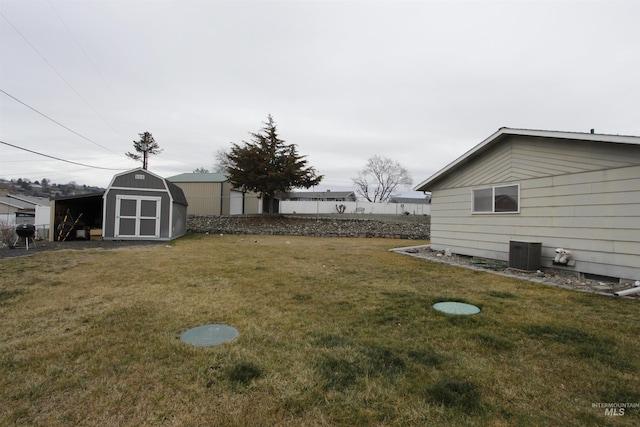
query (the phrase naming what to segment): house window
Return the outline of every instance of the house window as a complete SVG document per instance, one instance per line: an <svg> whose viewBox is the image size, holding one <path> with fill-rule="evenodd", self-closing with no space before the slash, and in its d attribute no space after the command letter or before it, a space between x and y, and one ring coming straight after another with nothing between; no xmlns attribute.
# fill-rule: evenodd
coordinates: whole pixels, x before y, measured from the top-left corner
<svg viewBox="0 0 640 427"><path fill-rule="evenodd" d="M508 186L498 186L483 188L473 189L473 200L472 213L519 213L519 185L510 185Z"/></svg>

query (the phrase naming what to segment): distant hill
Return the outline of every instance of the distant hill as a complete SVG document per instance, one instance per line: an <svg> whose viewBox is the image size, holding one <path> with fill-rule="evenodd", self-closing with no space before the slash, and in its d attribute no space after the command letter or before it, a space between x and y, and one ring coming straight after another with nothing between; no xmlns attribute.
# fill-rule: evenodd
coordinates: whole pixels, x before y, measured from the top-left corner
<svg viewBox="0 0 640 427"><path fill-rule="evenodd" d="M46 178L41 181L32 181L26 178L20 178L16 180L8 180L0 178L0 196L5 196L8 194L21 194L26 196L41 197L52 199L59 195L66 196L98 192L106 190L104 188L82 185L72 182L61 184L53 183Z"/></svg>

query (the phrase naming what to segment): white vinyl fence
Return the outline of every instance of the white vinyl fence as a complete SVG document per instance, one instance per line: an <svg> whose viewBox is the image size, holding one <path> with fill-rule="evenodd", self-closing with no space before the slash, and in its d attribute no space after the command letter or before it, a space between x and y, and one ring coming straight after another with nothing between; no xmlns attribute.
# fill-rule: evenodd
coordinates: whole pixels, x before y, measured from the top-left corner
<svg viewBox="0 0 640 427"><path fill-rule="evenodd" d="M343 202L327 201L280 201L279 206L279 212L285 214L337 214L341 213L348 214L362 214L405 215L403 214L416 215L430 215L430 204L398 203L376 203L359 201L353 202L341 201Z"/></svg>
<svg viewBox="0 0 640 427"><path fill-rule="evenodd" d="M9 229L14 230L17 224L26 223L35 225L36 239L48 239L50 230L49 223L49 207L40 208L36 207L36 216L29 218L25 221L17 222L15 213L7 214L0 214L0 227L4 229Z"/></svg>

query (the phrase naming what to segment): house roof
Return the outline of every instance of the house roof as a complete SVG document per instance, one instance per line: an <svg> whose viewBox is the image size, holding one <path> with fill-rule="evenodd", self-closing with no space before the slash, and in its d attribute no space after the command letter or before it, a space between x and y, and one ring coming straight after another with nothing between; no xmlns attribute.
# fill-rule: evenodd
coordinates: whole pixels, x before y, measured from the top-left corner
<svg viewBox="0 0 640 427"><path fill-rule="evenodd" d="M388 200L392 203L397 203L418 204L428 204L429 202L429 197L422 197L418 198L410 197L399 197L393 196Z"/></svg>
<svg viewBox="0 0 640 427"><path fill-rule="evenodd" d="M35 208L34 204L23 201L15 198L9 197L0 197L0 203L19 209L33 209Z"/></svg>
<svg viewBox="0 0 640 427"><path fill-rule="evenodd" d="M355 197L355 193L352 191L323 191L319 192L291 192L286 195L290 198L332 198L330 199L342 198Z"/></svg>
<svg viewBox="0 0 640 427"><path fill-rule="evenodd" d="M585 141L603 143L623 144L640 145L640 137L636 136L630 136L572 132L540 130L518 129L503 127L480 143L415 187L414 191L430 191L429 189L438 182L445 178L459 167L472 161L500 141L510 136L522 136L551 138L559 140L572 141Z"/></svg>
<svg viewBox="0 0 640 427"><path fill-rule="evenodd" d="M58 195L53 199L57 201L59 200L63 201L66 200L85 199L94 197L98 198L102 198L105 192L106 191L101 191L97 192L87 193L76 195L72 195L64 196Z"/></svg>
<svg viewBox="0 0 640 427"><path fill-rule="evenodd" d="M7 197L13 198L29 203L33 205L48 206L50 205L50 199L45 197L36 197L30 196L16 195L8 194Z"/></svg>
<svg viewBox="0 0 640 427"><path fill-rule="evenodd" d="M175 183L219 183L228 181L227 175L219 173L185 173L167 178L168 181Z"/></svg>

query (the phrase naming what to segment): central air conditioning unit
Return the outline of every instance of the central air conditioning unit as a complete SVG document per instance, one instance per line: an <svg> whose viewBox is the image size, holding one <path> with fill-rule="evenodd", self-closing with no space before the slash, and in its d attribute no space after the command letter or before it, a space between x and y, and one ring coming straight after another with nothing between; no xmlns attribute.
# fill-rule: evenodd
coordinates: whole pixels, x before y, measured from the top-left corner
<svg viewBox="0 0 640 427"><path fill-rule="evenodd" d="M509 252L509 268L527 271L537 271L541 266L541 242L510 241Z"/></svg>

